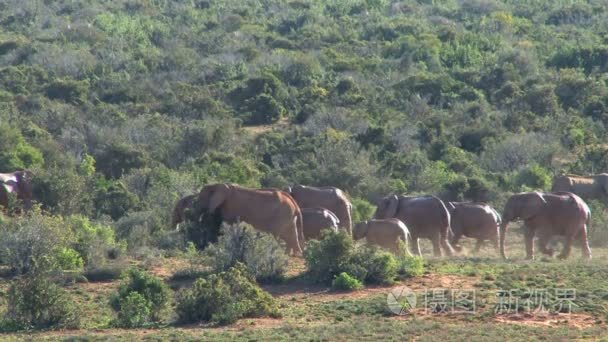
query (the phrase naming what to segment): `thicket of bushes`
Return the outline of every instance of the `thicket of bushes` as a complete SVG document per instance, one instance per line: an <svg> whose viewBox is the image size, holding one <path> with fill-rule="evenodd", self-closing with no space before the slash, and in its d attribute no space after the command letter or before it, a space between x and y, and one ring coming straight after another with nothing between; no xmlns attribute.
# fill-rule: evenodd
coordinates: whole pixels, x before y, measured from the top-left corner
<svg viewBox="0 0 608 342"><path fill-rule="evenodd" d="M229 269L238 263L242 264L250 275L255 279L259 281L274 281L281 280L284 274L287 269L288 257L285 251L285 245L280 243L276 238L268 233L263 233L244 223L229 225L223 223L220 233L219 241L211 245L205 249L202 256L205 264L210 266L214 272L218 273Z"/></svg>
<svg viewBox="0 0 608 342"><path fill-rule="evenodd" d="M131 268L126 272L123 282L118 289L118 293L113 296L111 300L111 304L114 310L118 312L116 325L124 327L139 327L154 322L160 322L167 317L172 293L166 284L160 279L135 268Z"/></svg>
<svg viewBox="0 0 608 342"><path fill-rule="evenodd" d="M325 283L336 281L336 286L345 289L351 286L357 287L351 277L362 283L391 283L399 276L411 276L420 275L423 270L423 264L418 258L402 256L397 257L390 253L373 246L355 243L351 237L344 231L335 232L327 230L323 232L321 240L312 240L308 243L304 254L309 276L312 280Z"/></svg>
<svg viewBox="0 0 608 342"><path fill-rule="evenodd" d="M220 324L230 324L240 318L249 317L269 316L278 317L279 313L278 307L272 296L264 291L258 286L242 264L238 264L225 271L202 278L197 279L191 288L182 291L178 296L176 309L180 322L212 322Z"/></svg>

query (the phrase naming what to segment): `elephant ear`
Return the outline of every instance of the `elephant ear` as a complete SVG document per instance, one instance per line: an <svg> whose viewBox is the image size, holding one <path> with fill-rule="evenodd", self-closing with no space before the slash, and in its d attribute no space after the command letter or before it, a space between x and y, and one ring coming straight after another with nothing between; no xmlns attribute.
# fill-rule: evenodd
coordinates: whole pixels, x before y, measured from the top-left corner
<svg viewBox="0 0 608 342"><path fill-rule="evenodd" d="M231 191L231 187L226 184L218 184L214 190L209 202L209 206L208 210L212 213L225 202L228 197Z"/></svg>
<svg viewBox="0 0 608 342"><path fill-rule="evenodd" d="M388 206L386 212L385 218L392 218L396 216L397 214L399 202L399 197L398 199L397 195L392 195L391 197L390 195Z"/></svg>
<svg viewBox="0 0 608 342"><path fill-rule="evenodd" d="M519 207L520 209L520 214L519 216L523 219L527 219L532 217L536 215L541 208L547 203L545 198L543 194L537 191L536 191L528 194L528 195L524 203L520 203Z"/></svg>

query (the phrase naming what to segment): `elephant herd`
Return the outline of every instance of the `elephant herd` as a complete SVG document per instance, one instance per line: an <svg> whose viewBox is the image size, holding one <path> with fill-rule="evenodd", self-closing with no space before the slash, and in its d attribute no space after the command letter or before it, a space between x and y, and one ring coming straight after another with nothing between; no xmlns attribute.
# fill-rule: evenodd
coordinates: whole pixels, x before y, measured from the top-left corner
<svg viewBox="0 0 608 342"><path fill-rule="evenodd" d="M262 189L250 189L235 184L221 183L204 186L198 194L185 197L176 202L172 217L172 226L177 228L184 219L184 211L189 208L199 219L207 214L218 212L224 221L230 223L241 221L251 224L256 229L270 233L285 242L289 251L297 255L302 253L305 241L319 238L323 229L344 230L356 240L365 238L368 243L377 245L395 253L411 254L407 246L414 249L415 254L421 255L419 239L429 239L432 243L434 255L453 255L461 249L457 245L461 237L476 238L475 252L479 251L484 241L490 241L499 250L502 257L506 259L505 238L509 222L524 221L524 240L527 259L534 259L534 239L538 239L539 250L543 253L551 256L553 252L548 246L554 236L564 237L564 247L559 257L567 258L575 241L580 241L584 258L591 259L591 253L587 239L587 231L590 227L590 210L584 201L574 193L565 191L545 192L538 191L515 194L509 198L501 215L487 203L445 202L436 196L428 195L419 196L389 195L379 200L373 219L352 224L352 206L344 191L334 187L317 187L298 185L282 190L270 188Z"/></svg>
<svg viewBox="0 0 608 342"><path fill-rule="evenodd" d="M502 257L506 259L505 238L509 222L523 221L526 258L534 259L534 239L538 240L539 251L552 256L553 250L549 247L551 238L558 236L564 238L564 247L559 257L567 258L575 241L579 240L584 258L591 258L591 252L588 244L587 233L590 228L590 209L582 198L604 200L608 199L608 173L589 176L564 175L554 177L552 192L526 192L513 195L508 200L501 215L486 203L446 202L432 195L417 196L389 195L379 200L373 219L352 225L352 205L344 191L334 187L317 187L298 185L282 190L272 188L260 189L250 189L234 184L223 183L207 185L198 193L179 199L173 210L171 226L176 227L185 220L184 213L189 207L199 219L205 214L218 212L225 222L244 221L285 241L289 250L295 254L301 254L305 241L320 238L322 229L344 230L357 239L363 239L392 251L410 253L399 246L403 243L413 249L416 254L421 255L419 239L431 240L435 256L452 255L461 250L457 244L462 237L476 239L475 252L479 251L484 241L489 241L498 248ZM26 210L32 206L32 194L31 173L27 171L16 171L11 173L0 173L0 207L9 207L10 195L14 194Z"/></svg>

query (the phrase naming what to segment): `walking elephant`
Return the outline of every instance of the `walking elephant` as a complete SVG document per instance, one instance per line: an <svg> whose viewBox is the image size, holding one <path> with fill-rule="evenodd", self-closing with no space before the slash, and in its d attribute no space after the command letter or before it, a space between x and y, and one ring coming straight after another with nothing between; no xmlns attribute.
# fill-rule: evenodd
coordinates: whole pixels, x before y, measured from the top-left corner
<svg viewBox="0 0 608 342"><path fill-rule="evenodd" d="M356 240L366 238L367 242L387 249L396 254L401 255L405 253L406 255L411 256L411 254L408 248L410 240L410 234L405 224L401 221L392 217L391 219L374 219L357 223L353 229L353 238ZM406 246L404 251L401 246Z"/></svg>
<svg viewBox="0 0 608 342"><path fill-rule="evenodd" d="M478 253L484 241L488 240L492 242L498 251L499 245L499 233L501 218L497 211L490 206L484 203L448 202L447 206L450 212L451 218L451 229L453 234L450 239L451 246L455 246L459 240L463 236L476 239L475 253Z"/></svg>
<svg viewBox="0 0 608 342"><path fill-rule="evenodd" d="M212 213L219 209L223 221L231 223L242 221L250 224L255 228L261 231L268 232L285 241L290 251L298 254L302 254L303 234L303 222L301 210L295 201L288 193L275 189L251 189L232 184L215 184L204 186L198 195L194 210L198 218L206 212Z"/></svg>
<svg viewBox="0 0 608 342"><path fill-rule="evenodd" d="M539 250L543 253L552 256L554 251L546 246L553 236L561 236L565 238L564 247L558 258L565 259L569 257L573 241L578 237L581 241L583 258L591 259L591 252L587 238L587 233L590 228L591 213L586 203L578 196L572 193L566 192L545 193L541 192L525 192L511 196L504 207L500 233L500 248L502 257L506 259L505 246L505 238L508 225L511 221L524 220L524 236L527 259L534 259L534 238L538 237Z"/></svg>
<svg viewBox="0 0 608 342"><path fill-rule="evenodd" d="M7 207L9 203L9 193L15 193L17 197L22 203L25 210L30 209L32 205L33 193L31 182L31 174L27 171L17 171L10 173L0 173L0 206Z"/></svg>
<svg viewBox="0 0 608 342"><path fill-rule="evenodd" d="M333 187L316 187L299 185L295 185L287 190L293 197L301 208L305 208L322 207L327 209L334 213L340 221L341 227L349 232L349 234L352 234L352 206L346 194L340 189Z"/></svg>
<svg viewBox="0 0 608 342"><path fill-rule="evenodd" d="M185 220L185 212L188 208L192 208L193 203L198 195L188 195L178 200L175 205L172 213L171 222L171 228L179 229L179 224Z"/></svg>
<svg viewBox="0 0 608 342"><path fill-rule="evenodd" d="M554 192L571 192L587 200L592 199L602 200L606 204L608 204L608 173L603 173L601 174L587 176L567 175L554 176L552 190Z"/></svg>
<svg viewBox="0 0 608 342"><path fill-rule="evenodd" d="M453 255L454 251L448 240L448 236L450 229L450 214L443 201L434 196L403 196L391 195L381 199L378 203L374 218L379 219L396 218L402 221L407 227L410 233L416 254L421 255L419 240L421 238L431 239L433 245L434 256L442 256L442 250L448 255Z"/></svg>
<svg viewBox="0 0 608 342"><path fill-rule="evenodd" d="M317 207L317 208L301 208L303 219L303 233L305 240L319 239L321 235L321 231L325 229L329 229L337 231L339 226L340 221L333 212L324 208Z"/></svg>

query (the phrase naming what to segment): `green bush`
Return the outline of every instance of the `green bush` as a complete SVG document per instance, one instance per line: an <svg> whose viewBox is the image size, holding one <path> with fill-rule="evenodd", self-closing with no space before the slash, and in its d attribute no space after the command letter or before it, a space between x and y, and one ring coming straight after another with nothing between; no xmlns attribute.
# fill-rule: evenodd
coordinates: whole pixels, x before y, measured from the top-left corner
<svg viewBox="0 0 608 342"><path fill-rule="evenodd" d="M150 321L151 311L151 303L141 294L137 292L129 292L127 296L120 302L120 310L118 313L118 325L125 328L139 327L143 326Z"/></svg>
<svg viewBox="0 0 608 342"><path fill-rule="evenodd" d="M52 328L53 329L70 329L79 327L79 315L73 301L69 297L66 291L52 282L51 278L45 274L36 274L32 276L27 276L12 282L7 295L8 305L1 324L0 325L0 330L9 331Z"/></svg>
<svg viewBox="0 0 608 342"><path fill-rule="evenodd" d="M139 199L125 187L123 183L119 182L112 182L106 186L103 186L99 188L95 197L94 202L97 213L97 215L109 215L114 221L126 215L130 211L136 210L139 206Z"/></svg>
<svg viewBox="0 0 608 342"><path fill-rule="evenodd" d="M0 172L12 172L21 169L27 169L42 165L44 161L43 155L39 150L27 143L21 133L17 128L12 127L5 123L0 123L0 140L2 143L0 146Z"/></svg>
<svg viewBox="0 0 608 342"><path fill-rule="evenodd" d="M262 281L281 280L287 268L288 262L288 257L285 251L285 247L280 244L275 237L268 233L261 232L246 224L241 223L232 225L222 225L218 242L207 247L203 252L203 256L211 266L215 272L220 272L225 271L234 266L238 263L242 263L250 274L258 281Z"/></svg>
<svg viewBox="0 0 608 342"><path fill-rule="evenodd" d="M389 284L393 282L397 274L398 264L393 254L372 245L365 244L357 246L350 260L349 264L365 271L364 273L358 275L358 278L367 283L376 283Z"/></svg>
<svg viewBox="0 0 608 342"><path fill-rule="evenodd" d="M363 199L357 198L351 198L352 210L352 222L359 222L363 221L368 220L372 217L375 211L375 206Z"/></svg>
<svg viewBox="0 0 608 342"><path fill-rule="evenodd" d="M65 229L65 221L60 217L50 216L46 216L36 209L34 209L25 216L21 218L8 219L6 223L0 228L0 253L2 262L18 272L25 273L36 268L40 262L45 262L45 267L54 270L60 269L61 265L59 259L63 250L69 248L72 240L71 232ZM69 265L70 268L74 265Z"/></svg>
<svg viewBox="0 0 608 342"><path fill-rule="evenodd" d="M347 232L342 230L335 232L328 230L323 230L320 240L312 240L307 243L304 252L304 256L307 266L309 274L312 279L321 282L329 282L337 275L347 268L354 250L354 242Z"/></svg>
<svg viewBox="0 0 608 342"><path fill-rule="evenodd" d="M520 186L527 186L528 188L535 189L545 190L550 188L552 180L551 173L546 169L536 164L534 164L520 171L517 177L517 184Z"/></svg>
<svg viewBox="0 0 608 342"><path fill-rule="evenodd" d="M410 256L403 255L403 256L398 257L398 268L397 272L399 276L405 277L407 278L420 276L424 274L424 259L418 256L414 256L410 257Z"/></svg>
<svg viewBox="0 0 608 342"><path fill-rule="evenodd" d="M357 290L362 288L363 284L357 279L350 276L347 272L343 272L336 276L332 282L332 289L336 290L349 291Z"/></svg>
<svg viewBox="0 0 608 342"><path fill-rule="evenodd" d="M74 215L66 218L67 224L72 230L74 242L73 244L74 248L81 256L87 268L95 268L104 265L108 259L114 259L124 252L125 247L123 243L116 242L114 231L111 227L98 222L91 222L88 218L78 215Z"/></svg>
<svg viewBox="0 0 608 342"><path fill-rule="evenodd" d="M77 105L82 104L86 101L86 96L88 92L88 88L89 86L88 81L79 81L67 79L62 80L57 80L48 85L46 90L46 94L49 98L61 100L69 103Z"/></svg>
<svg viewBox="0 0 608 342"><path fill-rule="evenodd" d="M171 295L170 289L162 280L143 271L135 268L131 268L126 273L117 293L112 297L111 302L113 309L118 312L118 325L125 326L133 326L129 324L137 324L141 325L152 322L158 322L164 319L166 315L170 301ZM129 314L136 314L138 317L129 317ZM140 296L133 296L134 293Z"/></svg>
<svg viewBox="0 0 608 342"><path fill-rule="evenodd" d="M314 240L308 242L304 254L305 260L308 267L309 276L315 281L328 283L341 273L345 272L362 282L369 283L392 283L397 275L398 263L394 256L390 253L374 246L364 245L355 245L351 237L344 231L337 232L325 230L320 241Z"/></svg>
<svg viewBox="0 0 608 342"><path fill-rule="evenodd" d="M82 270L84 266L84 262L80 254L75 250L71 248L64 247L60 249L57 253L57 260L60 268L64 270Z"/></svg>
<svg viewBox="0 0 608 342"><path fill-rule="evenodd" d="M590 208L591 212L591 228L588 232L588 237L589 243L593 246L606 246L608 243L608 215L605 210L605 204L600 201L596 200L592 200L587 202Z"/></svg>
<svg viewBox="0 0 608 342"><path fill-rule="evenodd" d="M241 263L219 274L212 274L205 278L200 278L195 281L192 288L184 290L178 296L176 310L180 321L185 323L206 322L212 322L223 325L232 323L241 318L267 316L278 317L279 313L277 304L271 295L262 290L247 273L245 268Z"/></svg>

